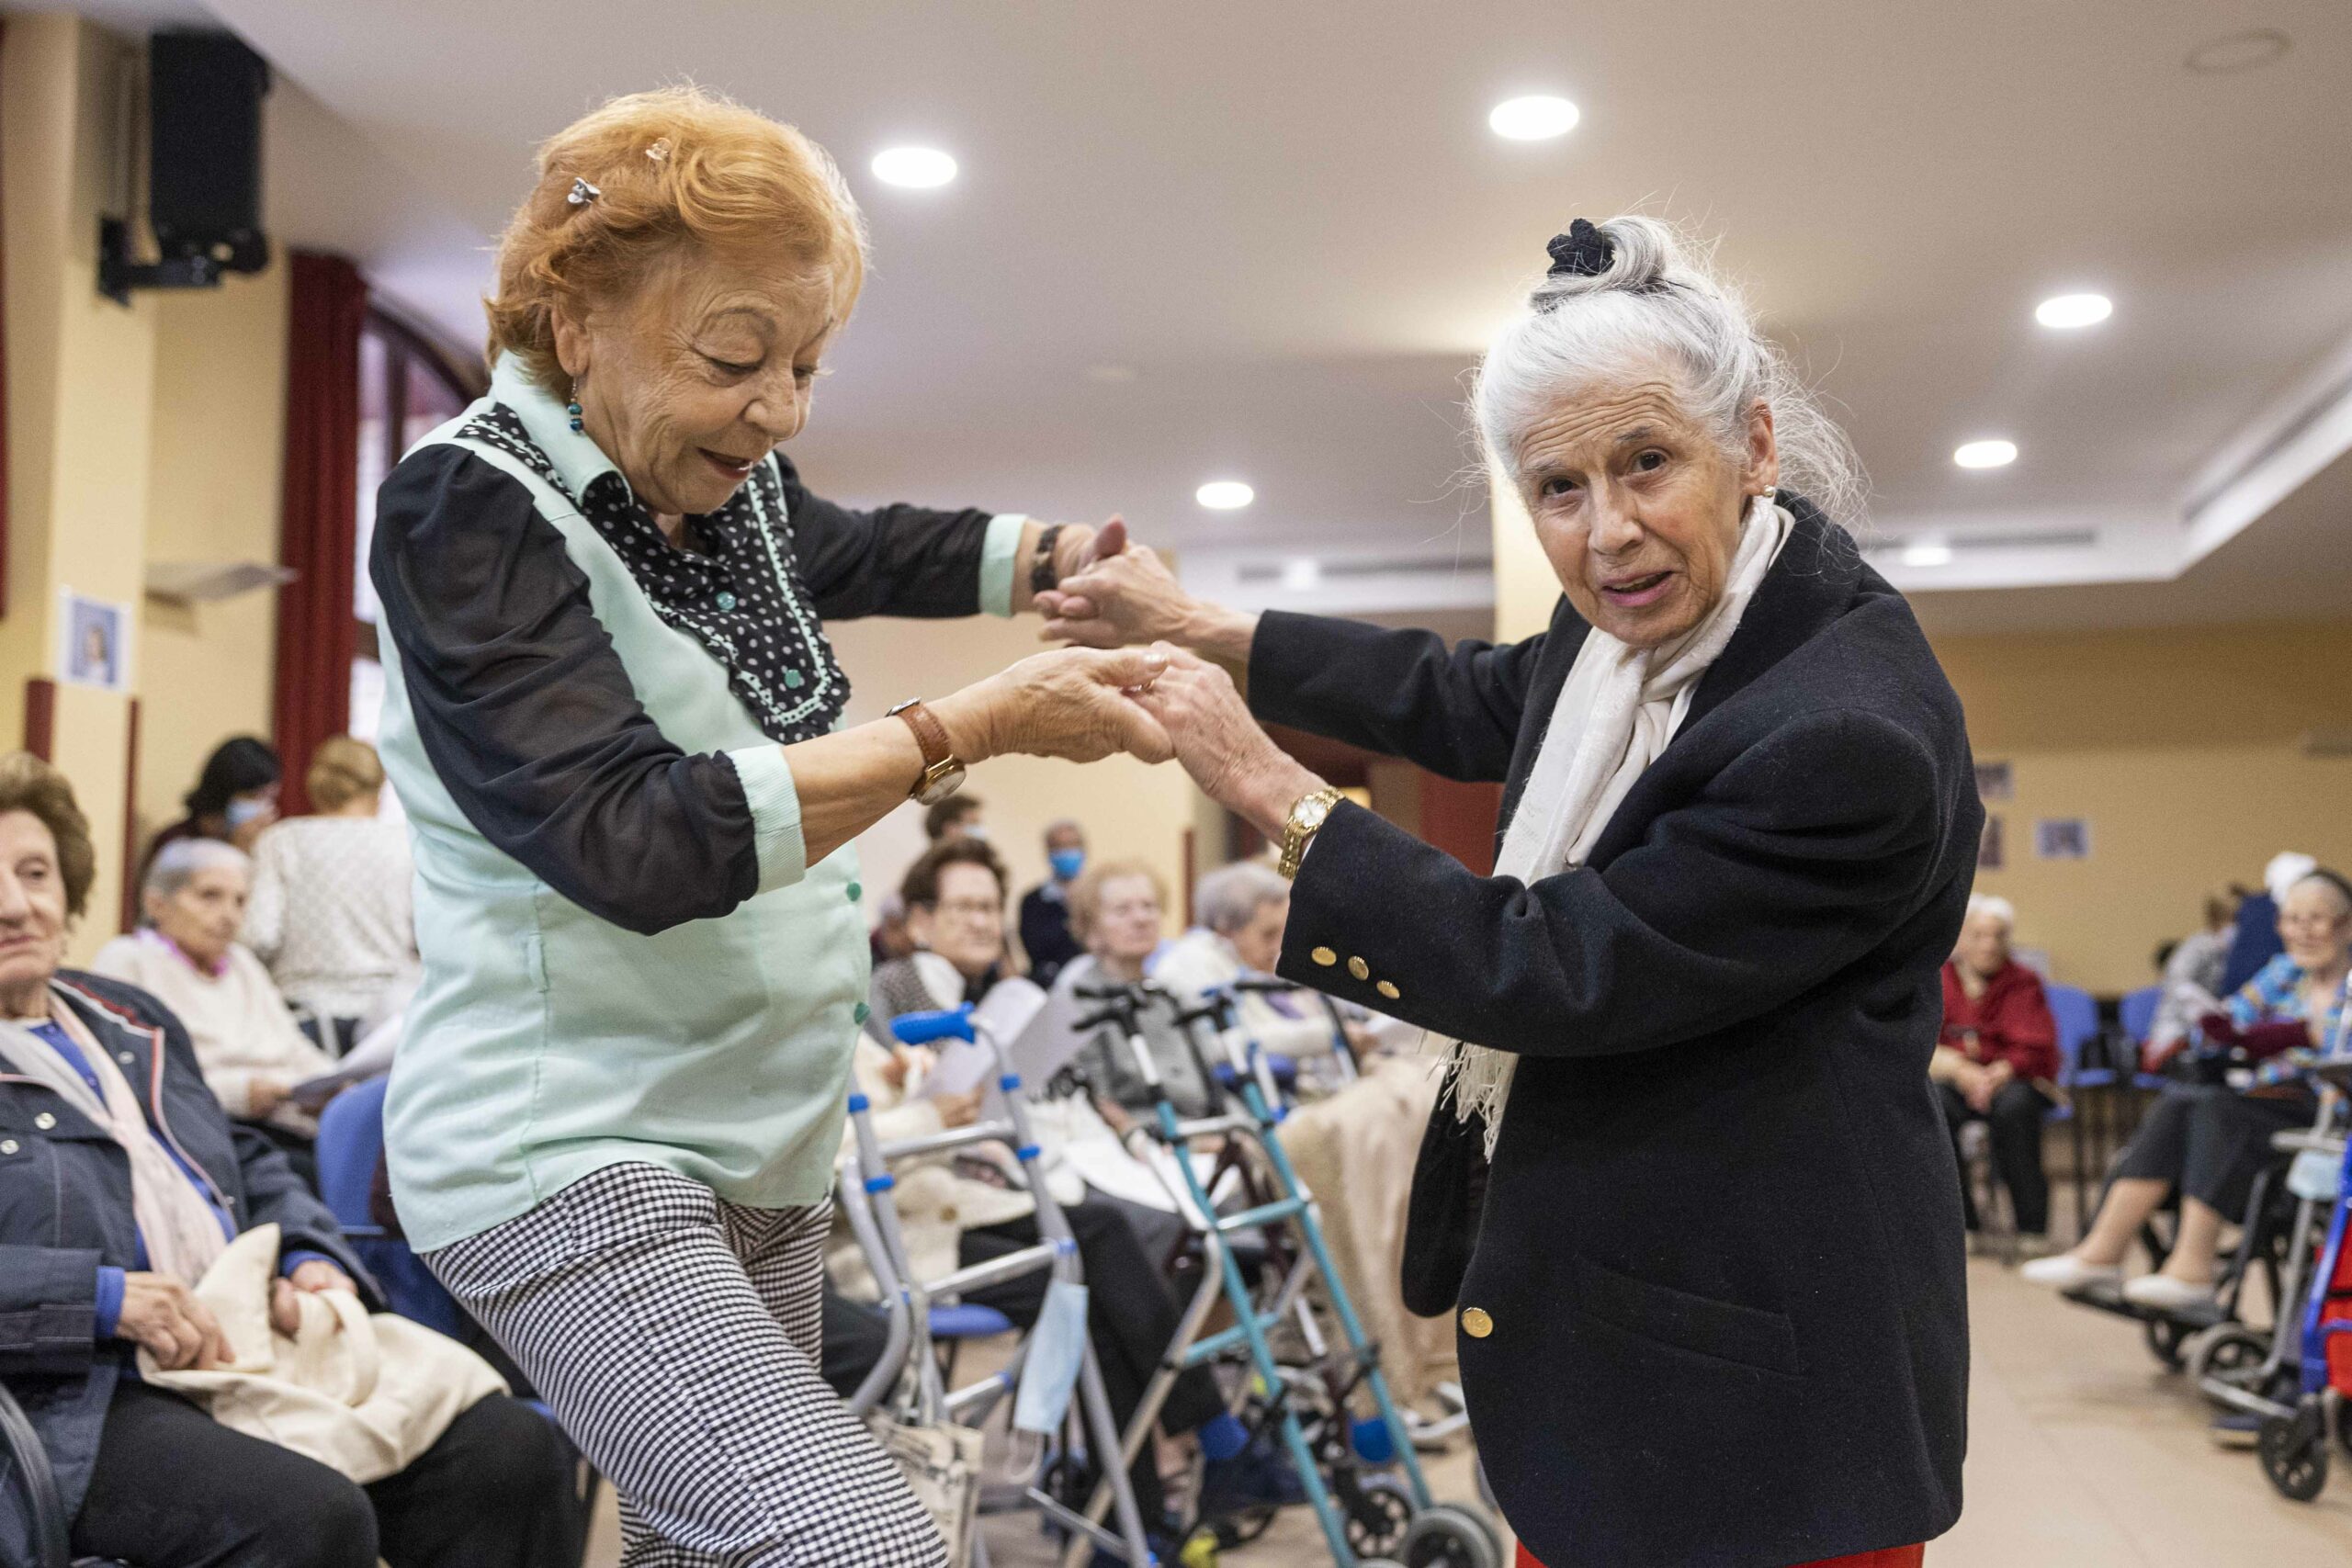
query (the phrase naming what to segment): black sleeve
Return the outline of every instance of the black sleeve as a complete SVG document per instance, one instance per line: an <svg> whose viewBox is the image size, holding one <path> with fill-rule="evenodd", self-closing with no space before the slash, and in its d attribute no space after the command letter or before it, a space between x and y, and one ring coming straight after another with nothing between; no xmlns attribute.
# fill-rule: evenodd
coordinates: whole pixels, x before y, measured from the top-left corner
<svg viewBox="0 0 2352 1568"><path fill-rule="evenodd" d="M1320 830L1296 878L1280 974L1458 1039L1530 1055L1607 1055L1656 1048L1708 1034L1783 1004L1875 947L1911 909L1941 854L1944 816L1936 767L1921 741L1884 718L1833 712L1785 725L1734 760L1694 803L1657 817L1643 840L1598 871L1587 867L1526 884L1509 876L1482 877L1364 809L1342 805ZM1317 947L1365 959L1367 978L1311 961ZM1385 978L1402 993L1385 999L1374 987Z"/></svg>
<svg viewBox="0 0 2352 1568"><path fill-rule="evenodd" d="M793 532L796 564L821 618L829 620L877 615L914 618L966 616L978 612L979 573L986 535L994 513L977 509L946 512L899 503L870 511L851 510L808 493L792 465L778 454L785 500Z"/></svg>
<svg viewBox="0 0 2352 1568"><path fill-rule="evenodd" d="M1392 630L1356 622L1270 611L1260 619L1249 666L1248 699L1256 716L1409 761L1449 779L1474 783L1506 779L1531 682L1547 638L1563 631L1556 615L1552 632L1501 647L1466 638L1449 650L1436 634L1417 630Z"/></svg>
<svg viewBox="0 0 2352 1568"><path fill-rule="evenodd" d="M644 934L729 912L757 890L759 869L752 811L734 765L722 755L688 755L665 738L643 707L557 528L538 515L531 493L516 479L461 447L444 443L403 459L379 491L370 570L423 744L441 781L474 828L561 894L604 919Z"/></svg>

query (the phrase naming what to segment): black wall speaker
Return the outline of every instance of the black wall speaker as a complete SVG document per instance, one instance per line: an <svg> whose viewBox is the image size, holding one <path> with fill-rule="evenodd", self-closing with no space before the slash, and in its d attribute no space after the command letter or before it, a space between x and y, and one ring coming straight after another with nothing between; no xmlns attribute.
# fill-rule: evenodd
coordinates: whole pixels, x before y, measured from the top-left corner
<svg viewBox="0 0 2352 1568"><path fill-rule="evenodd" d="M269 66L239 39L223 32L156 32L150 39L150 224L165 261L206 256L224 271L254 272L266 265L269 251L261 219L262 98L269 87Z"/></svg>

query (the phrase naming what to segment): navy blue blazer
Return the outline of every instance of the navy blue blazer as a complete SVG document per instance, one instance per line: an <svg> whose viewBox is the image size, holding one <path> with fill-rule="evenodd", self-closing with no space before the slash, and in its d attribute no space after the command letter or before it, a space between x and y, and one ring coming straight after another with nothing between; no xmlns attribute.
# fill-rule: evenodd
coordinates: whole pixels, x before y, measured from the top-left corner
<svg viewBox="0 0 2352 1568"><path fill-rule="evenodd" d="M1960 705L1906 604L1839 529L1797 501L1796 527L1671 741L1617 808L1585 867L1533 882L1478 874L1367 811L1343 805L1321 830L1296 881L1280 973L1430 1029L1521 1055L1491 1168L1446 1106L1430 1124L1417 1172L1404 1282L1408 1304L1428 1314L1458 1308L1463 1381L1487 1472L1511 1524L1540 1561L1626 1568L1762 1568L1924 1541L1949 1529L1960 1511L1967 1361L1962 1218L1955 1162L1926 1076L1940 1018L1939 968L1954 943L1973 876L1982 820ZM1587 626L1563 600L1547 634L1502 648L1280 614L1263 618L1250 663L1250 702L1260 716L1406 758L1453 779L1504 781L1508 823Z"/></svg>
<svg viewBox="0 0 2352 1568"><path fill-rule="evenodd" d="M129 1158L110 1136L45 1084L0 1071L0 1377L25 1408L47 1451L70 1516L81 1505L114 1389L132 1363L132 1346L96 1340L96 1272L101 1266L132 1269L139 1251ZM381 1307L380 1295L327 1210L265 1137L232 1122L204 1083L190 1040L177 1018L147 991L87 974L65 970L57 976L70 1005L142 1098L151 1127L168 1137L218 1185L241 1229L273 1222L282 1226L281 1250L311 1250L331 1258ZM0 1562L34 1560L20 1482L0 1457Z"/></svg>

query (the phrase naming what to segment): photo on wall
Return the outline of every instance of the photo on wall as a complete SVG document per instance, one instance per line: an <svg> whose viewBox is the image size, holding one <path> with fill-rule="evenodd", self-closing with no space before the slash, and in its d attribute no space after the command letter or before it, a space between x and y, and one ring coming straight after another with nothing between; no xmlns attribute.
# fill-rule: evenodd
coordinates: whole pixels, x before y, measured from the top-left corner
<svg viewBox="0 0 2352 1568"><path fill-rule="evenodd" d="M130 689L130 615L126 605L83 597L69 588L61 591L61 646L58 666L67 682L119 692Z"/></svg>
<svg viewBox="0 0 2352 1568"><path fill-rule="evenodd" d="M2004 867L2004 820L1998 814L1986 814L1981 837L1978 867L1979 871L1999 871Z"/></svg>
<svg viewBox="0 0 2352 1568"><path fill-rule="evenodd" d="M1974 766L1975 782L1980 799L1986 802L2005 802L2013 799L2014 784L2012 764L2007 761L1977 761Z"/></svg>
<svg viewBox="0 0 2352 1568"><path fill-rule="evenodd" d="M2039 819L2035 828L2035 851L2038 859L2076 861L2087 860L2091 854L2091 831L2087 819L2076 818Z"/></svg>

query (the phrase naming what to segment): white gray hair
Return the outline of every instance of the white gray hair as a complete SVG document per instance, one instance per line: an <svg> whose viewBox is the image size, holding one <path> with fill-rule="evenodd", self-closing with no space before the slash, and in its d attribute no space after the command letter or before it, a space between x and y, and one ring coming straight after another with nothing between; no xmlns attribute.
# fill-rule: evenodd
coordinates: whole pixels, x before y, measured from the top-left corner
<svg viewBox="0 0 2352 1568"><path fill-rule="evenodd" d="M1590 275L1549 273L1536 285L1524 311L1498 336L1476 375L1471 400L1472 415L1490 461L1516 485L1524 435L1562 399L1604 381L1662 365L1678 377L1691 417L1716 432L1730 455L1744 460L1749 410L1760 400L1772 412L1781 486L1801 494L1832 521L1858 528L1867 484L1850 442L1800 379L1779 347L1762 333L1739 294L1713 269L1711 258L1659 220L1627 214L1596 226L1613 254L1604 269Z"/></svg>
<svg viewBox="0 0 2352 1568"><path fill-rule="evenodd" d="M1247 925L1265 904L1290 897L1290 884L1272 869L1257 861L1240 861L1204 875L1194 890L1194 907L1200 924L1220 936L1228 936Z"/></svg>
<svg viewBox="0 0 2352 1568"><path fill-rule="evenodd" d="M2005 926L2014 931L2016 921L2016 910L2010 900L1997 896L1973 892L1967 903L1964 918L1972 919L1980 915L1989 915L2000 919Z"/></svg>
<svg viewBox="0 0 2352 1568"><path fill-rule="evenodd" d="M173 840L157 852L149 865L142 886L142 893L166 898L177 893L197 875L208 870L234 869L251 879L251 861L242 850L225 841L198 836Z"/></svg>

